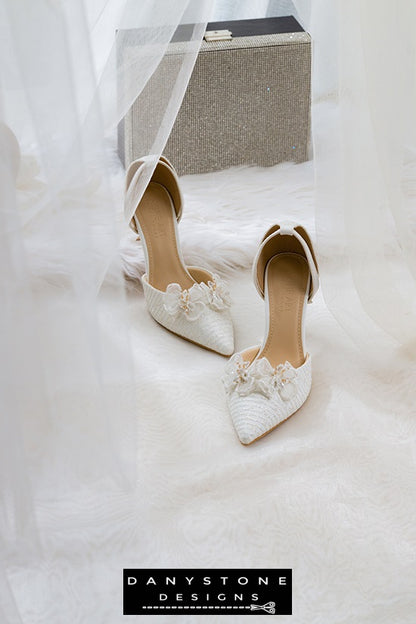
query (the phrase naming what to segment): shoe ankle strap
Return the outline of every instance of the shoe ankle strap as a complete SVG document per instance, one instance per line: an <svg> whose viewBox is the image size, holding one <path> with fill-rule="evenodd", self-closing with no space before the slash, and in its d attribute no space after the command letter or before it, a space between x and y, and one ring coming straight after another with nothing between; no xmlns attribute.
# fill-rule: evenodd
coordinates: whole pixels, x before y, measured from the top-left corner
<svg viewBox="0 0 416 624"><path fill-rule="evenodd" d="M265 233L255 258L253 265L253 277L256 288L262 298L264 298L264 287L265 269L268 262L272 257L278 253L285 252L293 250L296 253L301 253L307 260L311 277L308 298L309 304L319 288L319 271L316 257L310 237L305 228L298 224L287 223L275 224ZM285 237L293 237L292 241Z"/></svg>
<svg viewBox="0 0 416 624"><path fill-rule="evenodd" d="M133 161L129 166L126 173L125 194L124 211L126 219L133 230L138 234L134 218L139 202L137 202L138 192L137 187L141 176L155 164L155 157L152 155L147 155ZM151 178L149 182L157 182L163 185L170 194L175 210L178 223L182 217L183 197L180 188L178 176L173 166L166 157L160 156L153 171Z"/></svg>

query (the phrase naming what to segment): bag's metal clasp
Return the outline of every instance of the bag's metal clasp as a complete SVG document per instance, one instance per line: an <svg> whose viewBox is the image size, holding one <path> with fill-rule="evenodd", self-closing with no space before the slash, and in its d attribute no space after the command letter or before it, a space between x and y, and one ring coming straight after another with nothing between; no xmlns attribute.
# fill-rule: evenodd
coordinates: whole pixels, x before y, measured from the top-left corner
<svg viewBox="0 0 416 624"><path fill-rule="evenodd" d="M226 30L216 30L206 31L204 37L205 41L209 42L231 40L232 38L232 32L229 30L224 29Z"/></svg>

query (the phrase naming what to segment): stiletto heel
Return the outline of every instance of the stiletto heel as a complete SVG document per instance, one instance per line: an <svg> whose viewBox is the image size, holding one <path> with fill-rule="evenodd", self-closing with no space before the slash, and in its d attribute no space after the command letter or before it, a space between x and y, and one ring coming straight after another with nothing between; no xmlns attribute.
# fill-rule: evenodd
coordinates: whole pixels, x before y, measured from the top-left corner
<svg viewBox="0 0 416 624"><path fill-rule="evenodd" d="M225 283L216 275L198 267L185 267L179 243L177 226L182 214L183 200L177 175L171 163L162 156L158 162L151 179L138 205L133 207L134 213L130 225L139 236L145 251L146 273L141 277L148 310L155 320L170 331L187 340L208 349L227 356L232 354L234 350L233 328L229 309L231 301ZM131 163L126 174L126 211L131 214L131 204L134 200L134 188L150 157L144 157Z"/></svg>
<svg viewBox="0 0 416 624"><path fill-rule="evenodd" d="M311 301L319 286L318 266L310 238L305 229L299 225L282 224L273 226L265 234L253 264L253 275L255 286L266 303L266 332L263 344L236 354L228 361L223 379L232 420L240 441L246 446L264 436L296 412L306 400L310 392L312 380L310 354L305 351L305 327L304 323L306 304Z"/></svg>

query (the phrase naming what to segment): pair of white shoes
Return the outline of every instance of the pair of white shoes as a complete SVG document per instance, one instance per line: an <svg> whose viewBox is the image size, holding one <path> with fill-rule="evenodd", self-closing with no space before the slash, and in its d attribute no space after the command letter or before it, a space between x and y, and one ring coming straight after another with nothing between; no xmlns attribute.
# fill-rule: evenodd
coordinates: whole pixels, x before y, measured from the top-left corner
<svg viewBox="0 0 416 624"><path fill-rule="evenodd" d="M304 351L305 338L304 321L306 303L311 301L319 286L318 268L311 241L305 229L301 225L278 224L271 227L264 236L253 264L253 275L255 286L266 303L266 330L263 345L249 348L233 355L227 364L223 378L231 418L240 441L247 445L264 436L299 409L309 396L312 380L310 355ZM147 272L141 277L148 310L155 320L170 331L196 344L228 357L234 353L233 325L230 313L231 300L225 283L220 277L201 268L185 266L178 240L177 223L181 219L183 201L177 175L171 163L163 156L159 159L150 181L138 205L135 200L137 185L145 167L153 165L150 156L133 161L127 170L125 209L128 219L133 214L130 224L143 243Z"/></svg>

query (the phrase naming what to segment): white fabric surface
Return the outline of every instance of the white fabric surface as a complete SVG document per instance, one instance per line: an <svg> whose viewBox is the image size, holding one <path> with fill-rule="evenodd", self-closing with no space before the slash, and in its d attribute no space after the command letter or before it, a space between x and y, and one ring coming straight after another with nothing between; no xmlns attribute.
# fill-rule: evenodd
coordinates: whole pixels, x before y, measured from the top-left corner
<svg viewBox="0 0 416 624"><path fill-rule="evenodd" d="M307 345L314 358L314 379L311 397L295 416L269 436L247 449L239 444L227 414L224 394L219 390L223 364L222 358L202 351L159 329L146 313L142 296L131 297L131 316L141 399L141 450L146 472L141 485L151 533L149 550L140 556L141 565L204 566L288 566L294 568L294 615L280 620L299 623L356 622L364 623L413 622L416 603L414 592L416 551L414 461L416 427L412 381L416 369L403 358L402 369L391 371L390 362L380 362L377 373L329 314L320 293L307 311ZM280 166L267 170L238 171L183 179L186 199L192 189L194 206L208 197L212 200L205 213L204 232L194 233L194 241L215 240L212 231L224 230L233 219L239 252L248 254L251 245L240 239L252 224L251 244L273 221L287 217L299 219L313 229L312 163L296 166ZM262 336L264 320L263 303L256 292L249 271L235 271L230 282L235 303L232 310L236 331L236 351L258 342ZM218 248L205 253L211 263L222 254ZM146 361L138 354L140 336L147 341L139 347L146 352ZM155 400L161 378L166 392ZM185 210L183 225L197 216ZM324 264L327 250L317 248ZM283 170L287 187L279 188ZM178 397L174 404L168 398L173 392ZM225 207L222 220L218 215L220 206ZM237 189L245 193L244 205ZM189 252L185 236L185 255Z"/></svg>
<svg viewBox="0 0 416 624"><path fill-rule="evenodd" d="M401 366L392 368L390 361L383 361L376 370L335 321L319 294L307 309L307 347L314 359L312 394L301 410L269 436L248 448L240 446L232 427L219 381L224 365L221 357L203 352L158 328L146 313L142 295L131 296L131 317L136 344L136 365L140 375L142 456L147 469L142 483L149 523L152 528L150 552L140 555L141 565L238 567L285 566L294 567L294 615L280 620L300 624L413 622L416 605L413 589L416 578L416 531L413 520L416 510L414 471L416 422L413 382L416 367L402 354ZM239 170L182 178L186 203L191 192L192 206L185 204L183 227L184 253L194 261L198 239L209 263L215 266L228 251L224 237L239 250L241 264L245 264L255 244L270 223L285 218L300 220L314 232L312 163L263 169ZM248 270L235 270L230 278L236 334L236 351L259 342L263 333L264 309ZM195 220L208 198L203 221L191 238L185 222ZM334 266L327 260L334 250L330 243L329 248L316 249L327 272ZM138 354L140 335L145 339L146 360ZM166 392L154 399L161 377ZM208 241L218 240L218 246L208 251ZM168 399L173 391L178 398L174 404Z"/></svg>
<svg viewBox="0 0 416 624"><path fill-rule="evenodd" d="M279 619L297 624L358 621L362 624L412 623L416 606L414 591L416 533L413 520L415 514L414 457L415 428L413 394L407 376L390 378L388 364L378 379L327 311L320 296L311 307L308 322L308 344L314 358L314 382L311 396L301 410L269 436L248 448L239 445L226 411L223 393L219 389L223 361L214 355L205 354L184 343L178 344L174 336L157 336L157 329L147 317L141 300L132 303L132 315L145 330L148 362L136 361L142 376L139 387L141 394L141 452L146 468L141 487L149 530L143 536L140 565L192 567L240 567L283 566L294 567L293 616ZM233 280L234 318L236 322L237 350L257 342L263 331L263 309L247 271ZM162 377L166 392L154 399ZM174 403L170 400L171 392L178 398ZM213 617L207 621L223 621ZM184 617L181 622L193 621Z"/></svg>
<svg viewBox="0 0 416 624"><path fill-rule="evenodd" d="M220 379L227 359L190 344L158 326L148 313L139 284L131 280L127 300L127 318L123 318L110 295L102 302L106 333L116 353L120 350L120 327L126 323L132 346L137 402L133 415L138 422L138 483L134 496L105 481L99 490L85 490L44 501L37 516L45 538L46 559L25 571L15 567L11 585L22 611L24 624L83 622L102 624L121 622L121 568L126 567L290 567L294 568L293 617L279 617L282 624L325 624L329 622L370 624L413 623L416 606L415 583L416 504L414 470L416 428L413 385L414 371L403 354L402 368L392 370L387 360L374 370L329 313L320 292L307 310L307 347L314 361L312 394L299 412L269 435L247 448L239 443L229 417ZM183 242L185 257L194 259L199 240L208 265L217 267L228 237L239 251L240 264L248 266L258 240L270 223L283 218L299 219L313 232L312 163L240 170L182 178L185 200ZM264 304L257 294L248 267L222 272L228 277L234 302L232 310L236 333L236 351L259 342L263 336ZM191 236L186 223L198 219L197 205L204 220ZM218 247L204 248L220 229L224 233ZM114 393L123 396L123 379L113 378ZM191 616L175 617L180 624L195 621ZM159 622L172 622L172 616L153 616ZM317 253L325 264L326 250L318 247ZM128 406L116 408L122 421ZM214 615L203 620L212 623L224 620ZM227 622L239 622L240 618L227 615ZM245 190L245 204L236 189ZM282 173L287 187L279 189ZM250 621L264 621L254 615Z"/></svg>

